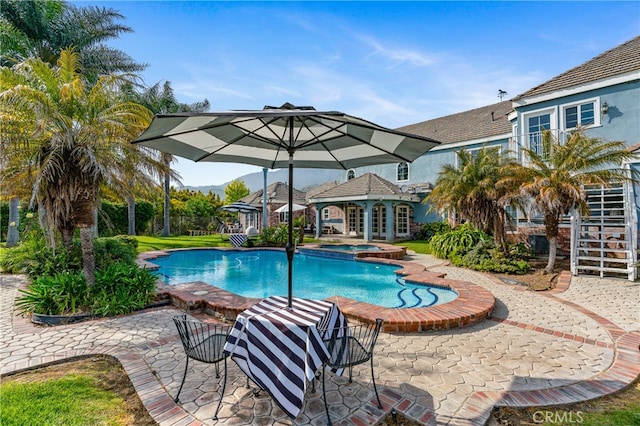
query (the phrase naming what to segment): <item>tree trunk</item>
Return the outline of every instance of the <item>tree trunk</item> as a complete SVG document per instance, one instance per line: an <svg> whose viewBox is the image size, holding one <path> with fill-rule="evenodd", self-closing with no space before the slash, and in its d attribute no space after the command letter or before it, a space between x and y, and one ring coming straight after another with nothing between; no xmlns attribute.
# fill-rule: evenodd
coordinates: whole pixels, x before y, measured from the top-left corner
<svg viewBox="0 0 640 426"><path fill-rule="evenodd" d="M62 237L63 246L70 252L71 251L73 247L73 243L74 229L67 226L63 226L60 230Z"/></svg>
<svg viewBox="0 0 640 426"><path fill-rule="evenodd" d="M167 237L170 236L170 177L168 172L164 179L164 197L163 220L164 220L162 234L163 237Z"/></svg>
<svg viewBox="0 0 640 426"><path fill-rule="evenodd" d="M93 233L90 226L80 226L80 238L83 262L83 274L89 286L93 286L95 283L95 259L93 247Z"/></svg>
<svg viewBox="0 0 640 426"><path fill-rule="evenodd" d="M547 266L545 268L545 273L552 274L555 267L555 263L557 250L557 239L559 232L559 228L561 213L555 212L551 212L545 215L544 219L545 229L545 233L547 238L549 242L549 258Z"/></svg>
<svg viewBox="0 0 640 426"><path fill-rule="evenodd" d="M73 215L76 225L79 229L83 264L83 273L89 286L92 286L95 282L95 257L93 243L94 234L92 229L94 221L94 213L96 201L96 197L97 189L90 188L78 194L73 206Z"/></svg>
<svg viewBox="0 0 640 426"><path fill-rule="evenodd" d="M557 237L548 237L549 243L549 257L547 265L544 270L546 274L550 274L554 272L556 258L557 248Z"/></svg>
<svg viewBox="0 0 640 426"><path fill-rule="evenodd" d="M128 210L128 235L136 235L135 211L135 200L133 196L129 195L127 198Z"/></svg>
<svg viewBox="0 0 640 426"><path fill-rule="evenodd" d="M6 247L12 247L17 245L19 241L19 229L18 231L19 223L19 198L17 197L10 198L9 207L8 227L7 236Z"/></svg>

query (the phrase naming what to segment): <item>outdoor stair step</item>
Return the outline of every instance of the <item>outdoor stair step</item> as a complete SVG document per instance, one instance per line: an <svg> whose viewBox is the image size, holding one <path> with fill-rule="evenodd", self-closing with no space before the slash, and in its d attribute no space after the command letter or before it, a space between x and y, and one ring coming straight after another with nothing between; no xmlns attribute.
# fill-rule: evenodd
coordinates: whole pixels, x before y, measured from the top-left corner
<svg viewBox="0 0 640 426"><path fill-rule="evenodd" d="M602 272L621 273L628 273L628 268L618 268L604 267L594 266L580 265L576 265L575 269L583 270L598 271Z"/></svg>
<svg viewBox="0 0 640 426"><path fill-rule="evenodd" d="M620 248L619 248L597 247L577 247L576 250L582 252L589 252L614 253L626 253L631 251L626 249Z"/></svg>
<svg viewBox="0 0 640 426"><path fill-rule="evenodd" d="M602 221L603 220L627 220L627 217L624 215L607 215L597 216L593 215L588 217L582 218L581 224L589 223L593 222L598 223Z"/></svg>
<svg viewBox="0 0 640 426"><path fill-rule="evenodd" d="M576 241L579 243L583 242L598 243L610 243L623 244L627 244L630 242L627 240L612 239L590 238L578 238Z"/></svg>
<svg viewBox="0 0 640 426"><path fill-rule="evenodd" d="M577 260L579 261L583 260L588 261L602 262L613 263L628 263L628 259L626 258L605 257L583 256L577 256Z"/></svg>

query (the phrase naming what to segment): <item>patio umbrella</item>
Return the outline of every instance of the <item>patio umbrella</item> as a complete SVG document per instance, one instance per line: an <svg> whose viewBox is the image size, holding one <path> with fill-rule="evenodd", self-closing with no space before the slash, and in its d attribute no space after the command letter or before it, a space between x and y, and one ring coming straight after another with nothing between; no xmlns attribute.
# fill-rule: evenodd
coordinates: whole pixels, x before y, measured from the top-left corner
<svg viewBox="0 0 640 426"><path fill-rule="evenodd" d="M196 161L243 163L272 169L289 168L289 190L288 197L289 213L287 253L288 263L288 299L290 308L292 297L292 267L294 251L292 218L293 196L293 167L302 168L331 168L346 169L385 163L411 162L438 144L436 140L385 128L366 120L335 111L317 111L312 107L296 107L288 103L279 108L267 106L262 110L227 111L207 113L181 113L156 115L149 127L133 143L138 144Z"/></svg>
<svg viewBox="0 0 640 426"><path fill-rule="evenodd" d="M246 213L257 212L258 208L247 203L242 201L237 201L228 205L224 205L219 209L229 212L235 212Z"/></svg>
<svg viewBox="0 0 640 426"><path fill-rule="evenodd" d="M291 209L289 208L290 206L289 204L286 204L276 209L275 212L280 213L287 211L290 212L294 211L293 212L302 210L306 210L306 206L301 205L294 203L291 205Z"/></svg>

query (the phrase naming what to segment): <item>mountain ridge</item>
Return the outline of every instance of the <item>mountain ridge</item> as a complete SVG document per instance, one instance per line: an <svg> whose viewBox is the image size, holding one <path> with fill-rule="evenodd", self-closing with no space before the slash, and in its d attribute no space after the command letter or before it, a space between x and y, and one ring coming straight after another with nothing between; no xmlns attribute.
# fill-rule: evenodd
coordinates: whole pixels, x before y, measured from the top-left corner
<svg viewBox="0 0 640 426"><path fill-rule="evenodd" d="M294 169L293 184L294 188L302 190L306 188L316 186L329 181L341 181L344 177L345 170L335 169ZM234 180L242 180L252 193L263 188L263 181L264 177L262 172L255 172L238 177ZM219 185L203 185L199 186L185 185L183 188L201 192L206 194L210 191L219 196L223 199L226 186L233 181L229 181ZM283 182L288 184L288 169L280 169L275 171L269 170L267 174L267 185L277 182Z"/></svg>

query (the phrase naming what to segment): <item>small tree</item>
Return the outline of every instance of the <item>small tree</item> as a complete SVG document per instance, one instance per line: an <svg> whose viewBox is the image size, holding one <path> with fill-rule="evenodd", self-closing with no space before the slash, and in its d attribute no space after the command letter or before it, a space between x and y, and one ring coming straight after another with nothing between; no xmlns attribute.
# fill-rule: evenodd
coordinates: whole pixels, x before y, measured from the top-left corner
<svg viewBox="0 0 640 426"><path fill-rule="evenodd" d="M249 188L246 186L244 182L236 179L228 184L224 191L225 195L225 203L229 204L237 201L251 193Z"/></svg>
<svg viewBox="0 0 640 426"><path fill-rule="evenodd" d="M560 144L550 131L543 131L543 146L548 147L541 155L530 149L523 149L529 160L526 165L513 163L507 169L506 175L500 183L514 189L508 197L523 204L525 200L529 200L531 204L543 217L546 235L550 246L549 259L544 273L552 273L555 266L557 238L562 217L568 214L574 208L582 215L589 215L589 210L584 185L608 185L613 182L630 180L629 172L623 168L623 163L636 158L623 142L615 141L606 141L600 138L590 138L585 136L581 129L570 134L565 144Z"/></svg>
<svg viewBox="0 0 640 426"><path fill-rule="evenodd" d="M499 147L483 147L479 150L471 152L463 149L457 152L458 161L456 165L446 164L442 167L433 190L424 201L431 203L431 209L441 211L456 212L462 220L469 222L482 231L492 235L497 246L504 248L505 244L505 209L506 201L504 197L508 190L509 181L499 182L504 175L506 168L513 160L506 155L502 155Z"/></svg>

